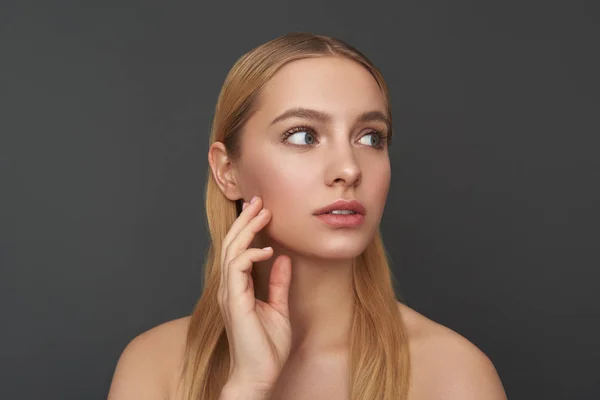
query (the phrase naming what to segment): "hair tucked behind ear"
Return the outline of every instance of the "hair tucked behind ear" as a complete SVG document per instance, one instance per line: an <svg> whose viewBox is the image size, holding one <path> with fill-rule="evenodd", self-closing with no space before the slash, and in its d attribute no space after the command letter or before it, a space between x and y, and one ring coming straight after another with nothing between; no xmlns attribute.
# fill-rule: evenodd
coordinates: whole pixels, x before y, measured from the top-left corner
<svg viewBox="0 0 600 400"><path fill-rule="evenodd" d="M353 263L355 306L350 343L351 364L349 368L352 400L378 399L406 399L409 385L410 361L406 330L402 321L393 285L393 277L379 230L367 248ZM256 110L258 97L263 87L282 66L291 61L309 57L340 56L362 64L375 78L384 94L388 114L391 120L388 89L380 72L362 53L338 39L307 33L290 33L259 46L238 59L227 76L218 98L211 130L210 145L217 140L224 143L230 158L237 159L240 155L239 141L241 132L246 122ZM205 264L203 292L191 316L180 384L186 400L217 399L228 377L230 359L228 342L217 300L217 292L220 276L219 260L223 240L241 210L240 203L228 200L219 189L209 168L205 204L211 243Z"/></svg>

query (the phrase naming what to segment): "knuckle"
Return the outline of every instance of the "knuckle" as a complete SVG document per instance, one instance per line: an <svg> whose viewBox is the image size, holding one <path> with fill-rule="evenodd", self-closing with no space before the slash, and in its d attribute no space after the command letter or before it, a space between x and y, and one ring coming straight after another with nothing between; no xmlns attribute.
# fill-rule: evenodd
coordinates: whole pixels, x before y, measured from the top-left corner
<svg viewBox="0 0 600 400"><path fill-rule="evenodd" d="M233 258L227 263L227 268L230 269L234 268L237 263L237 256ZM231 276L231 275L232 274L228 275Z"/></svg>
<svg viewBox="0 0 600 400"><path fill-rule="evenodd" d="M231 245L228 252L228 257L230 257L226 259L233 259L238 256L242 249L240 244L239 241L236 241L231 244Z"/></svg>
<svg viewBox="0 0 600 400"><path fill-rule="evenodd" d="M232 267L236 265L242 261L244 256L244 253L246 252L242 252L230 260L229 265L230 266Z"/></svg>

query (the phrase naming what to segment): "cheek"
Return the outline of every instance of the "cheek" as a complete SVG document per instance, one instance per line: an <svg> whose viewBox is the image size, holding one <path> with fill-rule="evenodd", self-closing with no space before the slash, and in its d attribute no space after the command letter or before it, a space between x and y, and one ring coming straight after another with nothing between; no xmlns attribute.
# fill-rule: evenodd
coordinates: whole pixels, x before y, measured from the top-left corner
<svg viewBox="0 0 600 400"><path fill-rule="evenodd" d="M256 178L258 191L264 200L265 207L271 210L275 216L279 214L290 215L297 213L302 213L311 212L307 208L307 203L306 198L318 185L317 179L319 175L312 171L308 170L305 163L300 164L296 164L289 162L283 163L262 165L260 170L261 174Z"/></svg>
<svg viewBox="0 0 600 400"><path fill-rule="evenodd" d="M391 180L391 170L389 166L384 164L376 171L372 175L370 181L372 187L368 188L371 189L376 202L382 209L384 206L386 201L390 186Z"/></svg>
<svg viewBox="0 0 600 400"><path fill-rule="evenodd" d="M255 171L260 171L260 175L255 175L252 179L256 192L263 198L264 206L272 212L272 219L264 231L268 236L288 248L299 252L304 248L310 247L310 243L304 243L302 232L307 232L314 228L315 221L312 221L315 202L310 199L311 193L318 195L315 191L323 187L322 175L317 172L317 166L304 163L295 163L288 158L285 163L277 163L271 158L268 163L259 163L262 165Z"/></svg>
<svg viewBox="0 0 600 400"><path fill-rule="evenodd" d="M391 169L389 163L382 162L369 164L371 168L363 170L363 183L358 195L364 202L369 212L367 216L369 227L374 230L378 228L382 218L387 199L391 181Z"/></svg>
<svg viewBox="0 0 600 400"><path fill-rule="evenodd" d="M391 177L390 165L382 160L361 160L363 176L362 182L352 194L358 197L372 213L365 227L354 232L336 233L325 227L312 215L314 208L320 206L320 201L334 200L332 188L326 188L323 179L323 164L307 162L299 157L296 163L293 157L286 157L285 161L272 156L255 158L252 167L245 170L252 171L252 176L245 175L244 180L251 191L249 195L256 194L262 197L264 204L272 213L272 219L260 236L264 234L288 248L299 253L309 254L313 253L332 258L342 255L348 256L366 247L372 235L378 228L386 201Z"/></svg>

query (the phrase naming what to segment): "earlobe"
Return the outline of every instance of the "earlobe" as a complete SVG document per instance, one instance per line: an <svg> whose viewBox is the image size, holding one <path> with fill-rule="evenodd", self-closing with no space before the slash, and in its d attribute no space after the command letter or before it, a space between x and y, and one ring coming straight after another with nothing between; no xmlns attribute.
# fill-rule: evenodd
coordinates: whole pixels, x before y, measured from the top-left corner
<svg viewBox="0 0 600 400"><path fill-rule="evenodd" d="M221 142L214 142L211 146L208 152L208 160L212 175L222 193L230 200L234 201L240 199L241 195L235 175L235 169L233 164L229 158L223 143Z"/></svg>

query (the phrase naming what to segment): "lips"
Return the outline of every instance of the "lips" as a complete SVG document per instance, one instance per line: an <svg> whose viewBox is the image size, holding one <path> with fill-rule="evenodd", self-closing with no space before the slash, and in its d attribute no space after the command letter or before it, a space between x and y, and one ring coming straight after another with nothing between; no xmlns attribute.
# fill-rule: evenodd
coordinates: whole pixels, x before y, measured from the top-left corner
<svg viewBox="0 0 600 400"><path fill-rule="evenodd" d="M329 226L335 228L355 228L360 226L365 220L365 216L361 214L349 214L345 215L331 214L326 213L324 214L316 215L316 217L325 223Z"/></svg>
<svg viewBox="0 0 600 400"><path fill-rule="evenodd" d="M349 210L353 211L358 214L365 215L366 211L365 207L357 200L350 200L352 201L342 199L335 202L327 206L323 207L316 211L315 211L314 215L318 215L325 214L334 210Z"/></svg>

